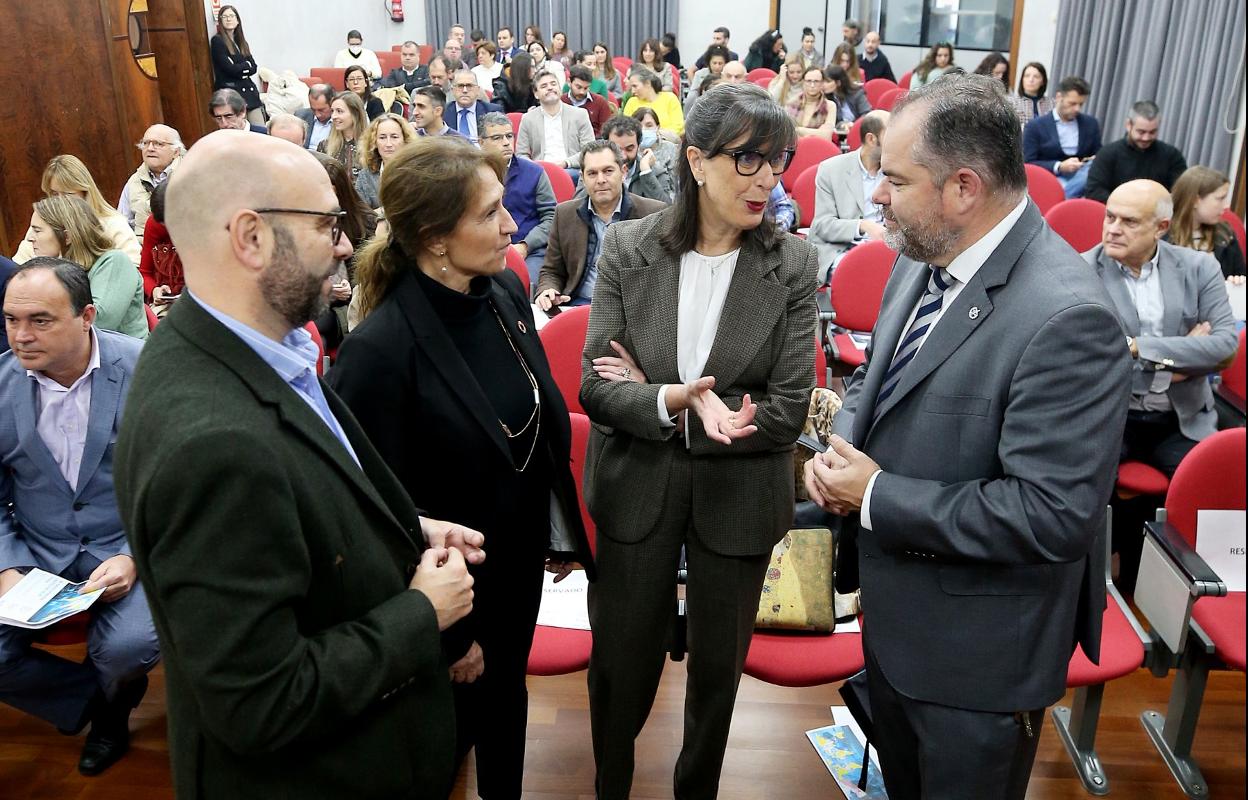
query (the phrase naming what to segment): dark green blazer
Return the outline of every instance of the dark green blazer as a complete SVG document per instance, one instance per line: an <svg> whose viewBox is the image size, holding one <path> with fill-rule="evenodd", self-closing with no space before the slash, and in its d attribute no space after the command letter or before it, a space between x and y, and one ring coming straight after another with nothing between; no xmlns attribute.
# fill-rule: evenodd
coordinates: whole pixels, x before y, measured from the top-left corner
<svg viewBox="0 0 1248 800"><path fill-rule="evenodd" d="M140 358L117 446L116 486L120 509L158 630L167 678L169 747L178 798L446 798L452 783L454 728L451 694L434 611L424 594L406 589L423 545L418 512L341 401L326 387L325 395L361 462L357 464L309 406L243 342L188 296L181 299L148 341Z"/></svg>

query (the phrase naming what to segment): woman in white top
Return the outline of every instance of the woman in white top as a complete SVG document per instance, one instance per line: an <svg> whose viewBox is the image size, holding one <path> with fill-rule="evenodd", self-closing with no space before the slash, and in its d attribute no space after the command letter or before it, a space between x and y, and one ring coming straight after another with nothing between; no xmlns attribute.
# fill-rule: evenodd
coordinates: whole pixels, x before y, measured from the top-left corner
<svg viewBox="0 0 1248 800"><path fill-rule="evenodd" d="M676 797L714 797L736 693L772 548L791 526L793 510L792 444L803 427L814 382L816 256L811 244L778 232L766 211L770 193L791 161L795 139L793 123L766 91L753 84L724 84L701 96L687 123L675 202L655 214L606 229L592 300L582 367L580 399L592 423L585 474L587 502L597 525L598 580L591 589L590 615L594 633L588 682L599 797L610 800L630 795L634 740L651 708L664 662L665 636L655 634L668 625L682 546L688 559L687 616L691 637L683 748L673 780Z"/></svg>
<svg viewBox="0 0 1248 800"><path fill-rule="evenodd" d="M540 41L533 41L527 46L527 50L532 58L536 74L546 71L550 72L557 77L561 86L567 83L565 67L560 63L549 59L546 45Z"/></svg>
<svg viewBox="0 0 1248 800"><path fill-rule="evenodd" d="M470 69L481 89L486 92L493 93L493 81L501 76L503 65L496 61L497 47L493 42L485 41L477 46L476 50L477 66Z"/></svg>
<svg viewBox="0 0 1248 800"><path fill-rule="evenodd" d="M90 172L82 161L73 155L56 155L49 161L42 175L41 188L45 196L74 195L86 201L96 216L110 244L109 249L122 251L137 269L141 259L141 246L127 219L104 199ZM29 230L12 260L20 265L34 256L29 240Z"/></svg>

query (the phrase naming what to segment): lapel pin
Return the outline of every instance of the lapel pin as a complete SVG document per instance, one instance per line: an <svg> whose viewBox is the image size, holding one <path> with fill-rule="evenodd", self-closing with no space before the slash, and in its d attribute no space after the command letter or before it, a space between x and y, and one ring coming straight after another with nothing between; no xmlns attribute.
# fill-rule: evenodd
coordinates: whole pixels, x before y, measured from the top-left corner
<svg viewBox="0 0 1248 800"><path fill-rule="evenodd" d="M527 328L523 321L517 321L517 326L521 334L527 334Z"/></svg>
<svg viewBox="0 0 1248 800"><path fill-rule="evenodd" d="M976 320L980 314L980 310L978 306L972 306L968 312L968 316L970 320Z"/></svg>

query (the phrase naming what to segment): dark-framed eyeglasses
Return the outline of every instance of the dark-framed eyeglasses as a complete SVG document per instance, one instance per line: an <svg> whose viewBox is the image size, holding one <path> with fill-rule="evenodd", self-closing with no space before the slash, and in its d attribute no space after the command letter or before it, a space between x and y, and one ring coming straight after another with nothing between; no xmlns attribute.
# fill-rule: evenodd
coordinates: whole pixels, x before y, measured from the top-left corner
<svg viewBox="0 0 1248 800"><path fill-rule="evenodd" d="M483 136L480 138L487 141L495 142L510 141L514 140L515 136L513 132L507 132Z"/></svg>
<svg viewBox="0 0 1248 800"><path fill-rule="evenodd" d="M787 170L794 156L795 150L790 148L778 152L769 158L762 153L752 150L742 150L724 151L720 154L733 157L737 173L742 176L753 176L759 172L764 162L769 163L773 174L777 175L782 174Z"/></svg>
<svg viewBox="0 0 1248 800"><path fill-rule="evenodd" d="M330 230L331 244L336 247L339 243L343 232L342 224L347 215L347 211L324 211L305 209L283 208L257 208L252 210L258 214L270 214L274 213L289 214L297 214L333 218L333 223Z"/></svg>

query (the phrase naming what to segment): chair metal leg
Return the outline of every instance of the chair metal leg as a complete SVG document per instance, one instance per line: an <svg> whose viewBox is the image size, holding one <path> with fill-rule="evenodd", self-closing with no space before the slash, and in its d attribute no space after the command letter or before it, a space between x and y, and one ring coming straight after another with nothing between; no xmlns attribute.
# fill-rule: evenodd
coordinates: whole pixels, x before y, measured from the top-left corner
<svg viewBox="0 0 1248 800"><path fill-rule="evenodd" d="M1141 714L1141 721L1146 731L1184 793L1190 798L1208 798L1208 787L1198 765L1190 755L1208 676L1209 660L1200 647L1189 646L1178 664L1166 715L1150 710Z"/></svg>
<svg viewBox="0 0 1248 800"><path fill-rule="evenodd" d="M1108 781L1094 748L1097 728L1104 690L1104 683L1091 686L1081 687L1076 690L1071 707L1056 706L1050 711L1054 726L1065 748L1072 760L1077 773L1086 791L1097 796L1108 794L1109 788Z"/></svg>

